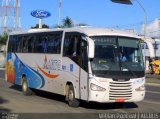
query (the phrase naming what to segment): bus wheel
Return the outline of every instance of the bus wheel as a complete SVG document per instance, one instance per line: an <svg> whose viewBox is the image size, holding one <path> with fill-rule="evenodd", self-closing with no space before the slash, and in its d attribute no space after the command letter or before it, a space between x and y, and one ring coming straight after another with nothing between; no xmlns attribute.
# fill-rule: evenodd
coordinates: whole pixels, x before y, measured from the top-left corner
<svg viewBox="0 0 160 119"><path fill-rule="evenodd" d="M32 95L32 92L30 88L29 88L25 77L23 77L22 80L22 91L24 95Z"/></svg>
<svg viewBox="0 0 160 119"><path fill-rule="evenodd" d="M79 106L79 102L76 98L75 100L75 94L74 90L73 85L69 85L68 94L68 98L67 96L68 101L68 105L72 107L78 107Z"/></svg>

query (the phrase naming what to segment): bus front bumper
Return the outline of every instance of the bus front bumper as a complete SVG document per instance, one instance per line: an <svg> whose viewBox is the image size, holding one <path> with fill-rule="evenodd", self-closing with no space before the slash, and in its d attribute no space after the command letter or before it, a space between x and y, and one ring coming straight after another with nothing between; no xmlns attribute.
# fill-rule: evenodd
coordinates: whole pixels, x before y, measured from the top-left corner
<svg viewBox="0 0 160 119"><path fill-rule="evenodd" d="M100 92L102 91L93 91L91 90L89 94L88 102L89 101L91 101L103 103L118 102L138 102L143 100L145 96L145 91L133 91L128 95L127 93L119 94L108 91Z"/></svg>

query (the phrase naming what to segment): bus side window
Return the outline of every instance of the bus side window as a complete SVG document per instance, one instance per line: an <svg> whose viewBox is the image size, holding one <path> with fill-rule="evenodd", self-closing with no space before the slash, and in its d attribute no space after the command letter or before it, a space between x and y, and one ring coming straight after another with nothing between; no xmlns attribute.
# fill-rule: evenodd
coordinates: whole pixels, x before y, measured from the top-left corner
<svg viewBox="0 0 160 119"><path fill-rule="evenodd" d="M28 39L28 51L29 53L33 53L34 51L34 43L35 41L33 36L29 36Z"/></svg>
<svg viewBox="0 0 160 119"><path fill-rule="evenodd" d="M25 35L25 37L23 37L23 41L22 50L23 53L27 53L28 51L28 39Z"/></svg>
<svg viewBox="0 0 160 119"><path fill-rule="evenodd" d="M14 41L14 36L9 36L8 49L7 48L8 52L12 52L12 49Z"/></svg>
<svg viewBox="0 0 160 119"><path fill-rule="evenodd" d="M67 35L65 36L64 45L63 52L63 56L68 56L72 54L72 50L71 39L71 35Z"/></svg>
<svg viewBox="0 0 160 119"><path fill-rule="evenodd" d="M18 48L19 42L21 39L21 37L14 37L14 45L13 52L18 52Z"/></svg>
<svg viewBox="0 0 160 119"><path fill-rule="evenodd" d="M79 59L80 55L80 40L81 40L79 35L77 34L72 34L74 35L70 34L72 35L66 35L65 38L63 52L63 56L65 56L69 57L78 64L80 64L80 57Z"/></svg>
<svg viewBox="0 0 160 119"><path fill-rule="evenodd" d="M48 40L48 44L47 49L48 53L54 53L54 49L53 51L54 47L54 35L50 35L49 39Z"/></svg>
<svg viewBox="0 0 160 119"><path fill-rule="evenodd" d="M48 44L47 49L48 49L48 53L60 54L61 48L62 34L51 34L48 40Z"/></svg>
<svg viewBox="0 0 160 119"><path fill-rule="evenodd" d="M47 45L48 37L46 36L42 38L42 52L45 53L47 52Z"/></svg>
<svg viewBox="0 0 160 119"><path fill-rule="evenodd" d="M84 70L88 72L88 54L87 51L88 53L87 48L87 42L83 40L82 39L81 46L81 66Z"/></svg>
<svg viewBox="0 0 160 119"><path fill-rule="evenodd" d="M59 54L61 49L61 37L59 35L55 35L55 42L54 49L56 54Z"/></svg>
<svg viewBox="0 0 160 119"><path fill-rule="evenodd" d="M22 51L22 46L23 48L22 44L23 42L22 37L18 37L18 41L17 52L21 53Z"/></svg>
<svg viewBox="0 0 160 119"><path fill-rule="evenodd" d="M79 49L78 45L80 41L78 40L80 40L78 36L76 35L72 36L68 35L70 36L66 36L65 39L64 44L63 55L66 56L76 56L78 52L78 55L79 53L78 49L79 51Z"/></svg>
<svg viewBox="0 0 160 119"><path fill-rule="evenodd" d="M36 37L35 46L35 52L38 53L42 53L43 51L42 40L42 36L37 35Z"/></svg>

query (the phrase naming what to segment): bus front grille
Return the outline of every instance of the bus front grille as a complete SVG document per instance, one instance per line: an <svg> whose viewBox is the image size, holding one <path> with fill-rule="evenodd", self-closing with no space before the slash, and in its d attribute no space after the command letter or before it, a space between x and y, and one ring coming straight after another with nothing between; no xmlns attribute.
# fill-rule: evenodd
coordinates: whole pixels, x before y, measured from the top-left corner
<svg viewBox="0 0 160 119"><path fill-rule="evenodd" d="M131 99L132 95L132 83L130 82L110 82L109 87L110 87L109 94L109 100L112 101L116 101L118 99L124 99L126 101Z"/></svg>

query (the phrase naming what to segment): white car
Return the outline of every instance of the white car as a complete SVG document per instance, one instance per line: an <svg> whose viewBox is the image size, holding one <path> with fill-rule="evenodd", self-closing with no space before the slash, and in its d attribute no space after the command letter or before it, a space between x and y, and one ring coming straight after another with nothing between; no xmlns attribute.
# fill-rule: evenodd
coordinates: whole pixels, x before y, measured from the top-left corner
<svg viewBox="0 0 160 119"><path fill-rule="evenodd" d="M3 52L0 52L0 68L4 68L5 66L5 56Z"/></svg>

